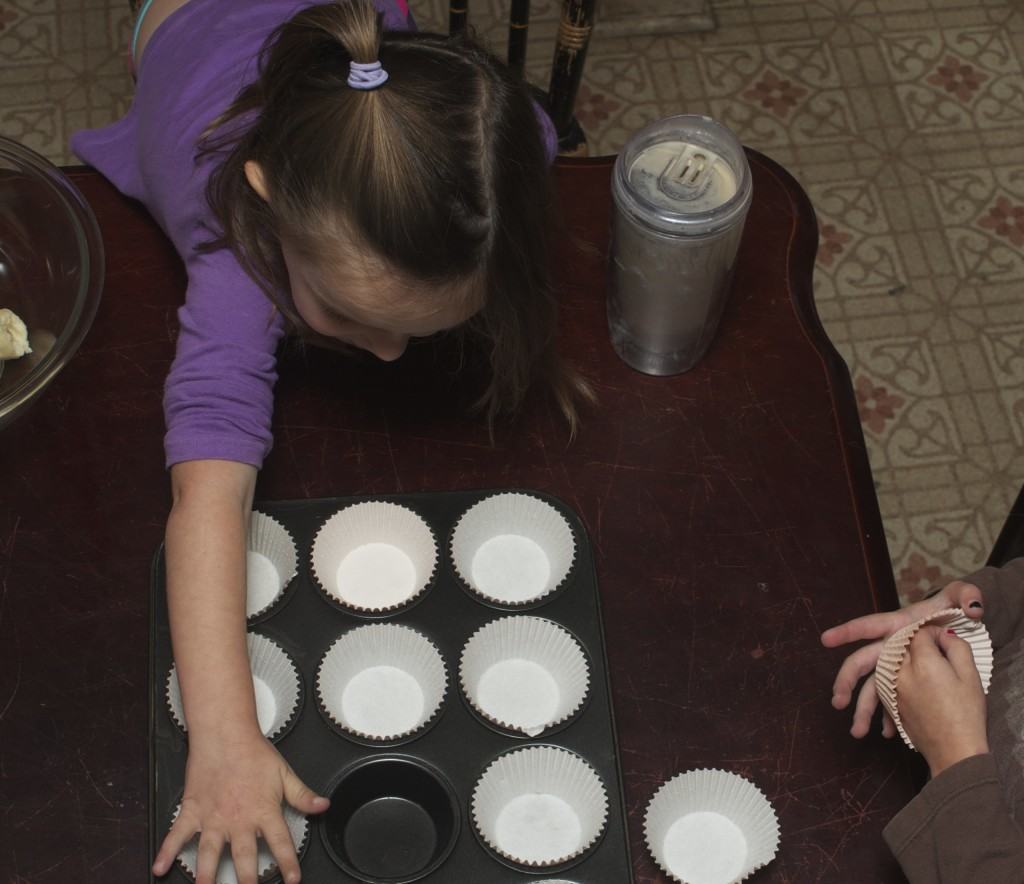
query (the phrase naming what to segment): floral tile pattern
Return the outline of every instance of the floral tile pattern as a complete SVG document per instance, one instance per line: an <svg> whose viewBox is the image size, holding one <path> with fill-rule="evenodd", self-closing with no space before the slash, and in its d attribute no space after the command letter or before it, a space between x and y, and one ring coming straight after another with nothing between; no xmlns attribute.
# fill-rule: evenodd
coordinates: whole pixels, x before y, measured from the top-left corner
<svg viewBox="0 0 1024 884"><path fill-rule="evenodd" d="M850 367L898 586L904 601L914 601L934 586L982 565L1024 477L1024 50L1024 7L1016 0L714 0L718 29L712 33L609 38L596 27L576 110L595 154L617 152L634 130L657 118L681 112L710 114L734 129L744 142L781 162L802 182L818 212L820 242L815 277L819 314ZM78 127L102 125L124 113L132 93L124 56L130 27L127 0L0 0L0 130L59 162L68 162L67 137ZM534 0L526 72L539 86L547 86L560 0ZM470 24L494 51L502 53L507 40L507 0L472 3ZM448 6L439 0L412 0L412 8L422 29L445 30Z"/></svg>

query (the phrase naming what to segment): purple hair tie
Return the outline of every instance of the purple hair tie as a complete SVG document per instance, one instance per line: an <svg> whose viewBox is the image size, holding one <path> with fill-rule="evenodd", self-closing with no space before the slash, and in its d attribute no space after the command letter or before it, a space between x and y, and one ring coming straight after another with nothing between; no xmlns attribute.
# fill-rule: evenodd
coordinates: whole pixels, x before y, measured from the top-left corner
<svg viewBox="0 0 1024 884"><path fill-rule="evenodd" d="M377 60L369 63L350 62L350 71L347 82L350 87L359 90L372 90L377 88L387 81L389 75L382 67L381 62Z"/></svg>

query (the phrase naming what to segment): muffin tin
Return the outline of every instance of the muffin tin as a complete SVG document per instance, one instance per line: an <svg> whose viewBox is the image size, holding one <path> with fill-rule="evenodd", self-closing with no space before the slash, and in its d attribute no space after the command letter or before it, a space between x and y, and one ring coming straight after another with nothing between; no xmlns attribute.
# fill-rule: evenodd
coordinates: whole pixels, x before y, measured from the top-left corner
<svg viewBox="0 0 1024 884"><path fill-rule="evenodd" d="M591 551L579 518L563 502L532 491L450 492L259 503L255 509L278 524L294 542L297 556L282 569L296 573L269 604L264 588L248 629L274 642L298 671L297 709L274 737L278 749L308 786L333 800L326 814L311 817L300 859L304 880L315 882L397 882L622 884L633 881L597 586ZM150 676L151 698L150 856L156 851L175 814L183 788L188 736L168 700L172 662L162 548L153 559ZM358 556L374 554L374 545L386 545L390 509L413 540L408 562L391 562L396 574L415 573L407 601L389 599L384 610L372 610L362 597L332 591L332 578L342 581L366 566L330 558L329 551L383 513L385 526L366 530ZM393 726L377 725L364 697L396 674L398 688L423 696L423 712ZM551 814L550 832L533 841L521 831L541 814ZM522 597L502 576L519 567L534 599ZM523 788L508 790L501 782L503 770L525 778ZM566 825L580 827L580 843L567 851ZM352 656L367 655L362 677L351 678ZM190 881L178 862L164 880ZM402 667L416 675L421 690L401 682ZM520 842L541 855L511 858ZM518 721L514 709L519 697L532 701ZM328 675L321 671L331 655L342 659ZM350 683L365 696L342 700ZM544 679L543 670L561 666L557 679ZM387 657L396 646L409 662ZM439 673L430 650L435 649L444 667Z"/></svg>

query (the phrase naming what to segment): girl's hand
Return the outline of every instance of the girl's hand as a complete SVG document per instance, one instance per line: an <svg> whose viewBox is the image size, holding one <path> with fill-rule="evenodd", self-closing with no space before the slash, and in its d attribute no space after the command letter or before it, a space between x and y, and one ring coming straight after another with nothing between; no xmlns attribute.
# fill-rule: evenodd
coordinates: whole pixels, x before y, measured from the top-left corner
<svg viewBox="0 0 1024 884"><path fill-rule="evenodd" d="M933 777L960 760L989 751L987 740L984 692L969 644L951 631L935 627L926 627L915 635L908 648L898 676L898 702L901 721L909 737L928 762Z"/></svg>
<svg viewBox="0 0 1024 884"><path fill-rule="evenodd" d="M962 608L967 616L973 619L980 619L983 612L981 591L976 585L954 580L933 597L895 611L868 615L854 619L825 631L821 637L822 644L830 648L865 639L871 642L848 656L841 665L833 684L832 705L837 709L844 709L849 705L859 680L874 671L885 639L900 628L946 608ZM862 684L857 697L850 733L857 738L867 735L878 701L874 684L869 680ZM885 737L893 737L896 731L890 717L883 715L882 732Z"/></svg>
<svg viewBox="0 0 1024 884"><path fill-rule="evenodd" d="M258 731L230 741L190 745L183 798L180 813L166 836L153 864L153 873L158 876L166 874L180 851L196 832L200 833L195 884L214 884L216 871L225 842L229 843L239 884L257 884L257 837L262 837L275 859L285 884L296 884L301 878L296 852L282 814L282 800L304 814L315 814L327 810L328 799L316 795L302 783L274 747Z"/></svg>

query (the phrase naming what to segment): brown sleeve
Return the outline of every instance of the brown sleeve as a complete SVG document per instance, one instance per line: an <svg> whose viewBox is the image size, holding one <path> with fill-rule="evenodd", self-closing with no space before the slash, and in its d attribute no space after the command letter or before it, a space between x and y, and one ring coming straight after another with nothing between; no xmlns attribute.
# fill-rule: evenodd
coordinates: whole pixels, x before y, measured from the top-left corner
<svg viewBox="0 0 1024 884"><path fill-rule="evenodd" d="M1011 561L1001 568L986 567L962 578L963 581L977 585L982 591L984 607L983 620L997 649L1005 645L1014 638L1024 634L1024 556Z"/></svg>
<svg viewBox="0 0 1024 884"><path fill-rule="evenodd" d="M911 884L1019 884L1024 878L1024 834L1010 816L1002 798L994 760L990 754L969 757L948 768L932 780L884 829L883 836Z"/></svg>

